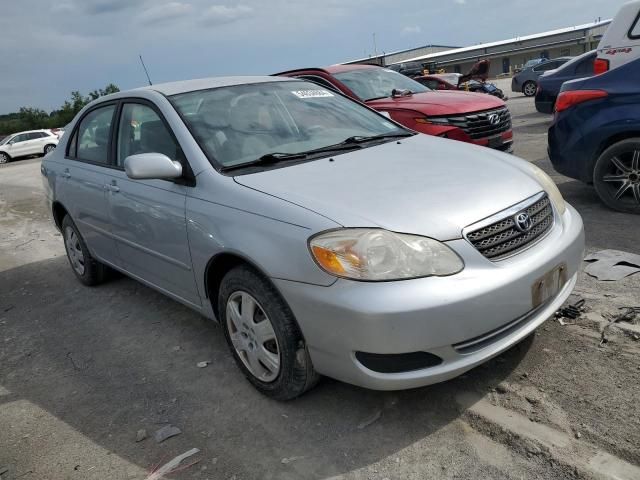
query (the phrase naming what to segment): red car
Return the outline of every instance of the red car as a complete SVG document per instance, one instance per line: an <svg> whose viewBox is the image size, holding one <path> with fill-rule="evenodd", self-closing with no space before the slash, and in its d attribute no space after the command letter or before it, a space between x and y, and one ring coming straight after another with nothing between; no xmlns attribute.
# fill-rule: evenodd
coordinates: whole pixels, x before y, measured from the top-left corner
<svg viewBox="0 0 640 480"><path fill-rule="evenodd" d="M287 71L275 75L300 78L311 81L355 99L380 112L385 112L395 121L418 132L449 138L511 152L513 140L510 114L504 102L494 96L458 91L443 91L435 92L406 76L385 68L369 65L335 65L324 68L312 68Z"/></svg>

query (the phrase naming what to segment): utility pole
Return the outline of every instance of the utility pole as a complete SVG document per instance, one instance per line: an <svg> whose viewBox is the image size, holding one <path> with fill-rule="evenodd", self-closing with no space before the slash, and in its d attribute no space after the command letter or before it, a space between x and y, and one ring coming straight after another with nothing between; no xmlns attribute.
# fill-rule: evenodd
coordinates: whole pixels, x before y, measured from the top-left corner
<svg viewBox="0 0 640 480"><path fill-rule="evenodd" d="M378 56L377 52L376 35L374 31L373 36L374 54L375 58L376 57Z"/></svg>

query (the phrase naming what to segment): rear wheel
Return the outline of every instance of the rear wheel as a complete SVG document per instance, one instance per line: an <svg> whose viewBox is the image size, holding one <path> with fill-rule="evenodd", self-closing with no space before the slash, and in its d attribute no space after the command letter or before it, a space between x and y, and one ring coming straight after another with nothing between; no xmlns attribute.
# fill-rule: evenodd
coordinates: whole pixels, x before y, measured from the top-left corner
<svg viewBox="0 0 640 480"><path fill-rule="evenodd" d="M640 137L619 142L606 149L597 160L594 171L594 184L596 191L601 199L608 207L623 212L640 214Z"/></svg>
<svg viewBox="0 0 640 480"><path fill-rule="evenodd" d="M531 81L527 81L523 86L522 90L524 95L528 97L532 97L536 94L537 86L535 82Z"/></svg>
<svg viewBox="0 0 640 480"><path fill-rule="evenodd" d="M241 266L233 269L226 274L222 281L218 299L218 311L228 345L237 364L249 381L262 393L270 397L281 400L288 400L297 397L315 385L319 377L314 370L302 335L290 309L280 295L268 281L246 266Z"/></svg>
<svg viewBox="0 0 640 480"><path fill-rule="evenodd" d="M63 220L62 225L62 229L65 247L68 259L74 273L80 282L88 286L98 285L104 281L107 271L107 267L92 257L81 235L70 216L66 215Z"/></svg>
<svg viewBox="0 0 640 480"><path fill-rule="evenodd" d="M10 160L10 159L9 155L3 152L0 152L0 164L4 164L9 162Z"/></svg>
<svg viewBox="0 0 640 480"><path fill-rule="evenodd" d="M44 147L44 155L46 155L51 152L55 150L56 146L57 145L51 144L49 144Z"/></svg>

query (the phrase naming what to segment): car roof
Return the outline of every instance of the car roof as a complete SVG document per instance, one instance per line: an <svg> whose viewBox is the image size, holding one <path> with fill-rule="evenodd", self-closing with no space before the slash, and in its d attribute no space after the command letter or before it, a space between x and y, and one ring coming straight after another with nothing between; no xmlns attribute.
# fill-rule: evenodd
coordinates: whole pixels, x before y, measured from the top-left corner
<svg viewBox="0 0 640 480"><path fill-rule="evenodd" d="M20 134L38 132L45 132L50 131L47 129L37 129L33 130L30 130L17 132L12 134L6 136L11 136Z"/></svg>
<svg viewBox="0 0 640 480"><path fill-rule="evenodd" d="M255 84L278 81L291 81L291 79L285 78L275 78L271 76L229 76L227 77L213 77L156 84L139 88L131 91L148 90L153 90L167 96L201 90L240 85Z"/></svg>
<svg viewBox="0 0 640 480"><path fill-rule="evenodd" d="M347 65L338 64L325 67L320 67L300 68L292 70L281 72L274 74L275 76L282 75L288 75L310 71L324 72L325 73L333 74L357 70L369 69L382 68L382 67L376 65L364 64L351 64Z"/></svg>

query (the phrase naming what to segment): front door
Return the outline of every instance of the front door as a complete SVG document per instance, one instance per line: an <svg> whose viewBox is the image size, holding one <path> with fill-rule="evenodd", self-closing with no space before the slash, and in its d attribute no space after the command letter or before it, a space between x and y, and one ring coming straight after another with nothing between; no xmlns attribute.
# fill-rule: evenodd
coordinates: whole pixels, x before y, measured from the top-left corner
<svg viewBox="0 0 640 480"><path fill-rule="evenodd" d="M164 180L136 180L128 178L124 170L124 162L127 156L142 153L161 153L174 160L185 162L183 153L166 125L154 108L147 103L123 103L116 140L116 168L110 171L107 180L107 193L111 225L119 256L119 265L131 274L184 301L199 307L201 304L193 273L187 235L185 208L186 192L190 187L179 182Z"/></svg>

